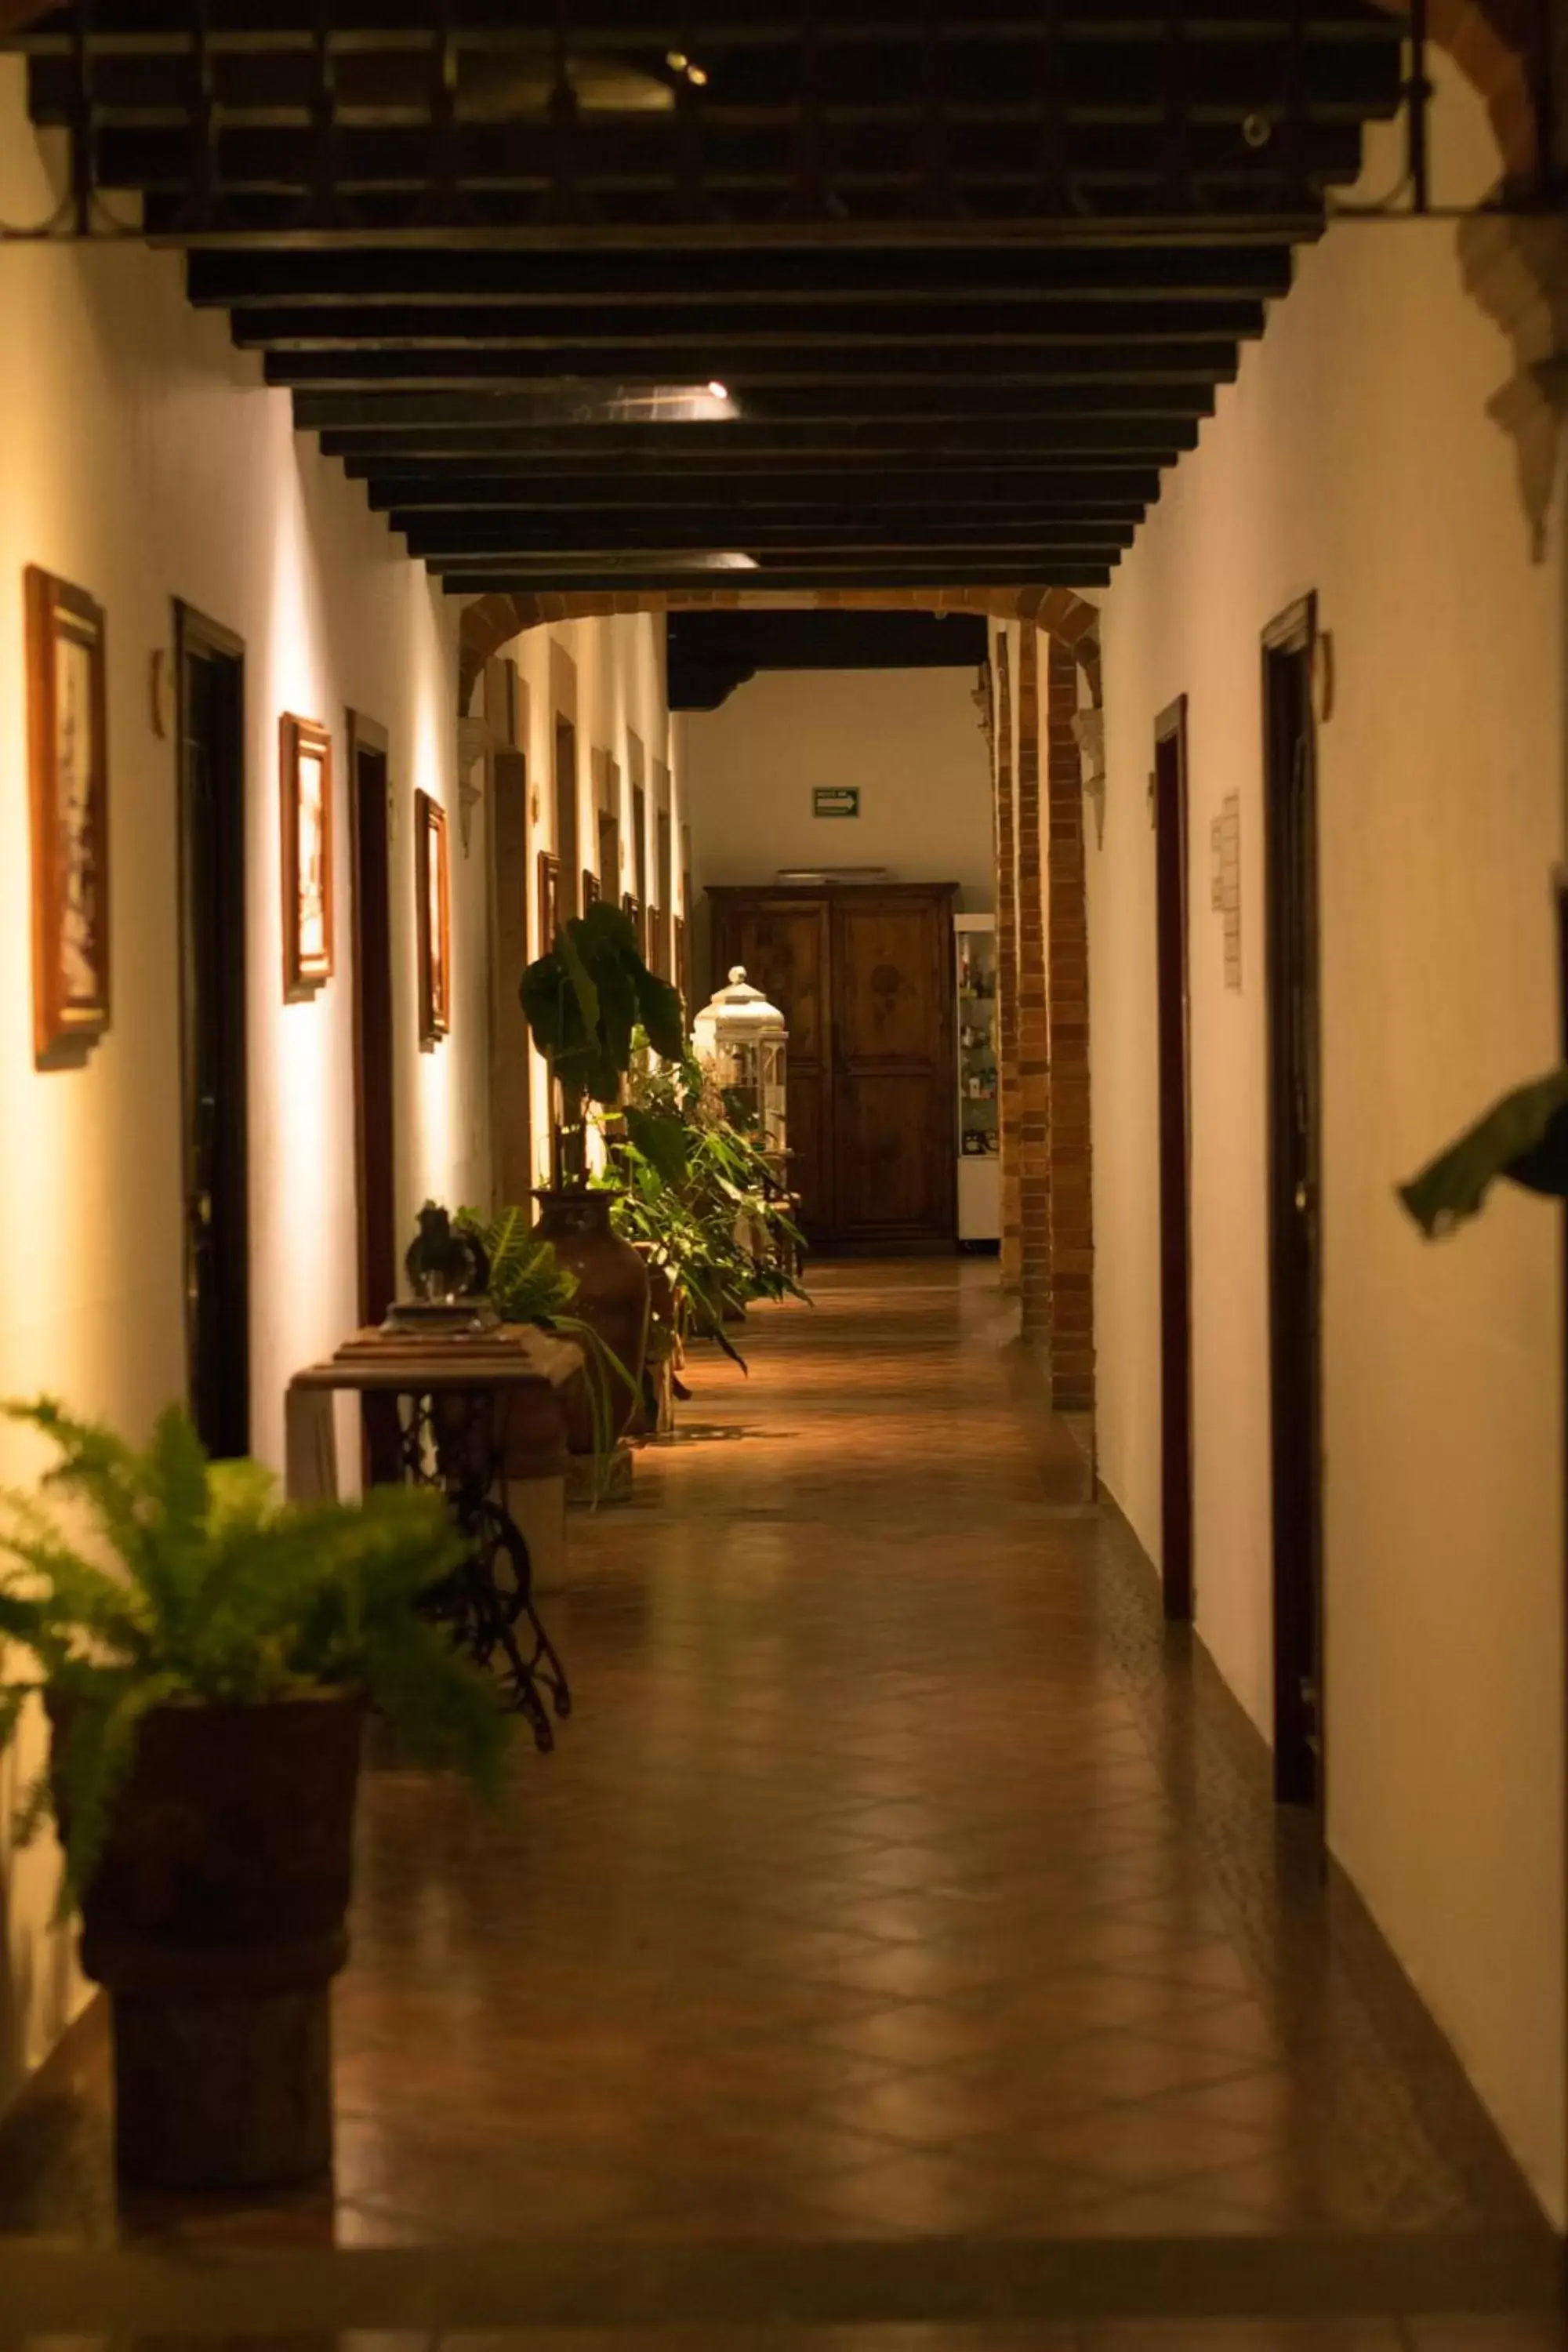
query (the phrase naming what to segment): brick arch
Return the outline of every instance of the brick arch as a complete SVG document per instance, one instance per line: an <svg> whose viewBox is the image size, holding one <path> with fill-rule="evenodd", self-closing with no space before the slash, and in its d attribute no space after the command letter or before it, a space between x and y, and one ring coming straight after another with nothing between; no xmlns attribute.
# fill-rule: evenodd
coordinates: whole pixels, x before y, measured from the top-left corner
<svg viewBox="0 0 1568 2352"><path fill-rule="evenodd" d="M571 620L650 612L739 607L769 602L741 591L675 590L638 593L527 592L483 596L465 607L460 621L459 712L465 712L486 663L511 638L537 626ZM1101 702L1099 608L1073 590L1036 587L1022 590L945 589L817 592L811 601L819 608L895 609L974 613L1008 620L1029 620L1070 649L1084 673L1094 706Z"/></svg>
<svg viewBox="0 0 1568 2352"><path fill-rule="evenodd" d="M1429 36L1447 50L1487 102L1509 182L1527 182L1535 177L1541 162L1535 85L1535 0L1429 0ZM1373 5L1400 16L1408 15L1408 0L1373 0Z"/></svg>

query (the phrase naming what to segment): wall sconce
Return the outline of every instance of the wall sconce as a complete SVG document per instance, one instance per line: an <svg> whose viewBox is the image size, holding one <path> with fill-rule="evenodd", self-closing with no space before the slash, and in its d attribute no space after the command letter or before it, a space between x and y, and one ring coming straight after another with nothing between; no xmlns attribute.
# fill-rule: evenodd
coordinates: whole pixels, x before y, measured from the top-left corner
<svg viewBox="0 0 1568 2352"><path fill-rule="evenodd" d="M1096 708L1078 712L1073 721L1073 730L1081 759L1083 788L1094 812L1097 847L1103 848L1106 776L1106 762L1103 708Z"/></svg>
<svg viewBox="0 0 1568 2352"><path fill-rule="evenodd" d="M489 721L479 716L462 716L458 721L458 785L459 834L465 859L470 853L473 811L484 796L483 785L472 782L472 769L488 760L495 745Z"/></svg>

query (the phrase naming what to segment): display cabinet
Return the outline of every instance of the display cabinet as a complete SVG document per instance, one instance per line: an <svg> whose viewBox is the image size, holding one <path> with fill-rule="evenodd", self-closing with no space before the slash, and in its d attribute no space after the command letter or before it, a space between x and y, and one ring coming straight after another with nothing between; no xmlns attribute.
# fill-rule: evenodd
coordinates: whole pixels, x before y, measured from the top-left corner
<svg viewBox="0 0 1568 2352"><path fill-rule="evenodd" d="M1001 1229L997 970L995 923L994 916L959 914L954 919L956 965L959 1163L957 1176L958 1240L962 1247L978 1250L999 1248Z"/></svg>

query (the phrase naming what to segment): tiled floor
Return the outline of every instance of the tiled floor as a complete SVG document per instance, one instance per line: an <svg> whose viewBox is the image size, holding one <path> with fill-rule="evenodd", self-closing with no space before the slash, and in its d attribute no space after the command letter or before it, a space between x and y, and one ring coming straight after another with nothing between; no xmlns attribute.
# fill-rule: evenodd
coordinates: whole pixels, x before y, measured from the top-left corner
<svg viewBox="0 0 1568 2352"><path fill-rule="evenodd" d="M1115 1515L1086 1505L1080 1457L1002 1337L993 1268L931 1265L824 1269L815 1307L768 1314L749 1339L752 1380L702 1361L685 1441L639 1458L635 1504L581 1525L576 1591L551 1612L581 1697L554 1759L519 1747L509 1804L489 1819L451 1786L382 1770L367 1785L353 1960L338 1991L338 2190L252 2208L115 2210L106 2159L103 2049L89 2032L0 2137L0 2227L9 2230L18 2309L62 2328L91 2327L106 2297L124 2327L207 2330L668 2323L659 2352L796 2343L822 2352L964 2352L1072 2345L1077 2352L1259 2352L1262 2346L1513 2352L1563 2340L1549 2307L1557 2253L1487 2124L1344 1887L1321 1885L1308 1824L1276 1822L1254 1738L1184 1640L1163 1633L1149 1578ZM200 2294L176 2263L196 2247L214 2261ZM594 2352L608 2339L577 2331L531 2342Z"/></svg>

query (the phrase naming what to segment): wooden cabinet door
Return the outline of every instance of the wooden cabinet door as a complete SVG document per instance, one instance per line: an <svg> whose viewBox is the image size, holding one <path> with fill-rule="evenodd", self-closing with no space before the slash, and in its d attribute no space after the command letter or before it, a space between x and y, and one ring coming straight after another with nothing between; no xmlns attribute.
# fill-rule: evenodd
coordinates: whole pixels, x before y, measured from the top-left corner
<svg viewBox="0 0 1568 2352"><path fill-rule="evenodd" d="M914 1248L951 1246L955 1234L955 1168L951 891L856 891L835 899L832 911L835 1036L833 1100L835 1238L847 1245Z"/></svg>
<svg viewBox="0 0 1568 2352"><path fill-rule="evenodd" d="M789 1026L787 1118L793 1187L800 1198L803 1230L813 1241L831 1238L835 1223L832 1184L829 928L826 901L716 888L710 893L713 907L713 983L721 986L732 966L742 965L752 984L762 989L784 1015Z"/></svg>

